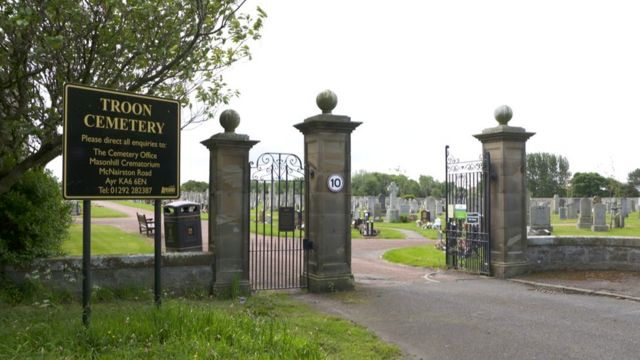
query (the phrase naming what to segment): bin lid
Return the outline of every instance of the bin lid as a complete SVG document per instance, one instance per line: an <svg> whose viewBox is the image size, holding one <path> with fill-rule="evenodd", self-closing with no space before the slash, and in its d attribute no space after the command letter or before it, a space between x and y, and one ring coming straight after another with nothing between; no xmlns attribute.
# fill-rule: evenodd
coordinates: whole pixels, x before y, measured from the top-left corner
<svg viewBox="0 0 640 360"><path fill-rule="evenodd" d="M182 208L190 208L195 207L194 210L199 210L200 206L200 204L188 201L175 201L164 205L165 208L175 208L173 209Z"/></svg>

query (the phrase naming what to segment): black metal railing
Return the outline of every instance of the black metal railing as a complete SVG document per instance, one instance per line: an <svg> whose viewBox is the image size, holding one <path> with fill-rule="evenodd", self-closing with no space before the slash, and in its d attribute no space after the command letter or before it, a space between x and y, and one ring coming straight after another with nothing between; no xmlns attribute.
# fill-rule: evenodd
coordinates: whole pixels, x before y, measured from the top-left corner
<svg viewBox="0 0 640 360"><path fill-rule="evenodd" d="M479 160L471 161L460 161L449 154L449 146L446 146L445 151L446 160L445 179L445 204L446 210L445 214L446 257L447 265L460 270L482 274L490 275L491 253L490 238L490 154L485 152Z"/></svg>

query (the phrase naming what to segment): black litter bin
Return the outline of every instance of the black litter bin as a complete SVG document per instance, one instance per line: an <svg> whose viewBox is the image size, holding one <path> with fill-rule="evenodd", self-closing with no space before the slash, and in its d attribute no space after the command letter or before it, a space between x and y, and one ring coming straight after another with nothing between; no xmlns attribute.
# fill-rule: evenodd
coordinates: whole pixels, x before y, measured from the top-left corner
<svg viewBox="0 0 640 360"><path fill-rule="evenodd" d="M202 251L202 237L200 213L200 205L196 203L181 201L177 201L164 205L164 226L166 251L171 252Z"/></svg>

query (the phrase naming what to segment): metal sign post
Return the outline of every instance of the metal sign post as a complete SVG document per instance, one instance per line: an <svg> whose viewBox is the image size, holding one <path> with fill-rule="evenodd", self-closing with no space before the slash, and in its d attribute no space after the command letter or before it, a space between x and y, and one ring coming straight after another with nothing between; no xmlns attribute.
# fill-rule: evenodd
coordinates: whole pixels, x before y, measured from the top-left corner
<svg viewBox="0 0 640 360"><path fill-rule="evenodd" d="M161 247L162 225L161 199L179 199L180 177L180 103L173 100L92 87L78 84L64 84L63 195L65 199L84 199L83 234L83 324L89 327L91 312L91 254L90 250L91 236L91 199L153 199L155 216L154 253L154 277L155 303L159 306L161 302Z"/></svg>

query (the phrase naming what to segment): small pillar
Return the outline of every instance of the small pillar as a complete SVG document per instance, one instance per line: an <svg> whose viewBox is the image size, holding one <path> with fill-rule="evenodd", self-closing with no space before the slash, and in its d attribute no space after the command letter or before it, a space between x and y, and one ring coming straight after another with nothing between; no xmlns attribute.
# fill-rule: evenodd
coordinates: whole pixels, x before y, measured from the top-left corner
<svg viewBox="0 0 640 360"><path fill-rule="evenodd" d="M526 259L527 237L527 227L526 155L526 141L536 133L526 132L524 128L508 126L508 122L512 119L513 111L507 106L501 106L495 110L494 116L500 125L483 130L481 134L473 135L483 144L483 152L489 152L491 161L491 222L490 226L491 238L491 273L498 278L509 278L529 271Z"/></svg>
<svg viewBox="0 0 640 360"><path fill-rule="evenodd" d="M348 116L334 115L331 112L337 104L337 97L333 92L326 90L317 96L316 101L323 114L311 117L294 126L304 134L305 176L307 187L307 195L305 216L306 236L312 243L313 248L309 253L309 262L306 270L309 291L314 292L353 290L354 282L351 266L351 239L350 220L351 198L351 140L350 133L362 123L352 122Z"/></svg>
<svg viewBox="0 0 640 360"><path fill-rule="evenodd" d="M249 181L250 174L249 159L249 151L258 141L249 140L249 136L235 133L235 129L239 125L240 119L238 113L233 110L225 110L220 116L220 123L226 132L216 134L202 142L210 151L209 204L209 251L214 253L214 263L212 289L212 293L222 295L229 294L233 291L244 293L250 292L249 275Z"/></svg>

